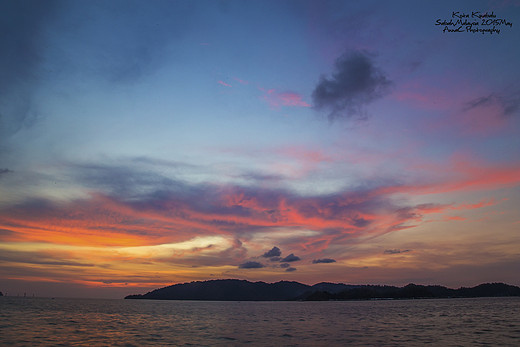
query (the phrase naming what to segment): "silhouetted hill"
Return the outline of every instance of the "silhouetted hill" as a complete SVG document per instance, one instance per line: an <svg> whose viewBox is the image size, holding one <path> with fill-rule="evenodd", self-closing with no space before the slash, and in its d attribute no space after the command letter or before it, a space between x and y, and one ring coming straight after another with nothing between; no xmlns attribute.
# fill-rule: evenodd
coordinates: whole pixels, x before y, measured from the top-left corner
<svg viewBox="0 0 520 347"><path fill-rule="evenodd" d="M274 283L256 282L251 282L244 280L230 279L201 281L174 285L154 290L142 295L129 295L125 299L189 300L245 301L270 301L293 300L318 301L327 300L353 300L431 298L472 297L520 296L520 288L502 283L490 283L482 284L472 288L466 288L452 289L436 285L423 285L409 284L403 287L399 287L383 285L351 285L328 283L321 283L311 286L296 282L282 281Z"/></svg>
<svg viewBox="0 0 520 347"><path fill-rule="evenodd" d="M379 299L401 299L422 298L479 297L520 296L520 288L502 283L485 283L472 288L466 288L452 289L436 285L425 286L421 285L409 284L403 287L372 285L365 285L347 289L337 293L333 293L325 291L317 291L302 299L305 300L356 300Z"/></svg>
<svg viewBox="0 0 520 347"><path fill-rule="evenodd" d="M338 283L334 283L322 282L312 286L312 290L315 291L325 291L331 293L338 293L342 291L354 288L360 286L354 285L349 285Z"/></svg>
<svg viewBox="0 0 520 347"><path fill-rule="evenodd" d="M520 296L520 288L515 286L508 285L503 283L485 283L472 288L461 288L457 290L457 294L464 297L476 297L491 296L495 297L506 296Z"/></svg>
<svg viewBox="0 0 520 347"><path fill-rule="evenodd" d="M224 280L213 280L180 284L173 285L152 291L143 295L132 295L125 297L129 299L190 300L214 300L229 301L233 300L240 301L260 301L283 300L290 300L308 290L311 287L297 282L282 281L270 284L263 282L251 282L244 280L226 279Z"/></svg>

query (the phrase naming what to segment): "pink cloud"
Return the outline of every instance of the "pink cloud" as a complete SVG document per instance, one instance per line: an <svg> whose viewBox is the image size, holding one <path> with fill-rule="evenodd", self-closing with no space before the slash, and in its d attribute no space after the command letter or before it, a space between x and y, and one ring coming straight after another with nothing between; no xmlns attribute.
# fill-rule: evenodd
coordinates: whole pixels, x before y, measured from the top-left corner
<svg viewBox="0 0 520 347"><path fill-rule="evenodd" d="M478 191L502 188L514 186L520 184L520 163L511 163L505 164L488 162L470 157L472 156L461 154L454 154L447 163L431 163L423 162L409 166L409 170L416 171L416 177L423 176L420 180L410 184L394 186L391 185L379 188L377 194L391 194L396 193L420 195L467 191Z"/></svg>
<svg viewBox="0 0 520 347"><path fill-rule="evenodd" d="M485 199L475 204L462 204L455 206L451 208L457 210L466 209L476 209L491 206L496 205L496 201L493 199Z"/></svg>
<svg viewBox="0 0 520 347"><path fill-rule="evenodd" d="M220 80L216 83L218 83L223 86L228 87L232 87L231 85Z"/></svg>
<svg viewBox="0 0 520 347"><path fill-rule="evenodd" d="M310 150L303 147L291 146L292 147L287 147L277 150L278 153L291 158L307 163L314 164L324 162L331 162L333 161L332 157L326 154L320 150Z"/></svg>
<svg viewBox="0 0 520 347"><path fill-rule="evenodd" d="M488 102L468 107L458 114L456 121L461 129L466 133L474 135L485 135L494 133L505 127L508 118L504 117L506 110L503 104L494 100Z"/></svg>
<svg viewBox="0 0 520 347"><path fill-rule="evenodd" d="M240 79L236 77L233 77L233 79L241 84L246 85L250 84L249 83L248 81Z"/></svg>
<svg viewBox="0 0 520 347"><path fill-rule="evenodd" d="M105 194L93 194L88 198L60 204L38 201L0 209L0 240L12 242L41 242L85 246L112 246L123 247L164 244L187 241L195 237L219 235L237 242L223 253L219 253L223 265L237 264L245 260L256 247L265 246L254 240L260 232L280 241L279 246L286 250L298 250L298 254L316 258L319 253L379 235L417 227L430 222L458 222L466 219L460 211L487 207L497 203L494 199L447 204L428 203L416 205L407 204L406 198L412 195L495 188L520 183L520 165L500 165L476 159L466 155L456 155L444 165L437 165L439 172L446 171L446 175L435 181L428 177L421 183L400 186L388 184L373 188L346 189L333 194L321 195L300 195L289 190L252 187L210 185L198 186L186 186L176 191L148 195L132 200ZM289 147L278 152L287 158L312 166L333 160L324 152L296 147ZM206 264L208 257L198 254L210 250L212 246L200 246L172 255L196 265ZM394 194L401 194L405 199L395 199ZM345 258L346 254L337 254L334 258ZM282 229L284 236L276 236ZM436 171L433 177L439 177Z"/></svg>
<svg viewBox="0 0 520 347"><path fill-rule="evenodd" d="M463 221L467 220L467 218L459 216L446 216L442 219L445 221Z"/></svg>
<svg viewBox="0 0 520 347"><path fill-rule="evenodd" d="M302 96L300 94L292 92L278 92L274 89L270 89L266 91L262 89L261 90L265 92L264 99L268 102L271 107L278 108L282 106L285 107L311 107L311 105L304 101Z"/></svg>
<svg viewBox="0 0 520 347"><path fill-rule="evenodd" d="M440 87L418 80L406 82L392 94L393 99L415 108L441 113L433 119L424 119L424 132L454 130L458 134L473 135L487 135L495 133L505 127L508 121L508 116L520 102L515 94L499 93L463 83L443 87L441 82L437 81Z"/></svg>
<svg viewBox="0 0 520 347"><path fill-rule="evenodd" d="M275 149L273 154L282 159L274 161L270 166L271 170L278 173L282 173L286 176L292 179L300 179L305 177L305 176L328 163L333 163L336 159L319 149L309 149L302 146L289 146Z"/></svg>
<svg viewBox="0 0 520 347"><path fill-rule="evenodd" d="M403 84L400 89L396 90L392 95L393 98L398 101L403 102L417 108L428 110L448 110L461 107L460 101L465 99L468 97L461 98L461 94L458 90L449 90L445 88L438 88L430 84L432 83L425 83L419 80L415 80Z"/></svg>
<svg viewBox="0 0 520 347"><path fill-rule="evenodd" d="M296 93L288 92L284 93L282 93L278 94L278 98L283 106L293 106L310 107L311 105L302 100L302 96Z"/></svg>

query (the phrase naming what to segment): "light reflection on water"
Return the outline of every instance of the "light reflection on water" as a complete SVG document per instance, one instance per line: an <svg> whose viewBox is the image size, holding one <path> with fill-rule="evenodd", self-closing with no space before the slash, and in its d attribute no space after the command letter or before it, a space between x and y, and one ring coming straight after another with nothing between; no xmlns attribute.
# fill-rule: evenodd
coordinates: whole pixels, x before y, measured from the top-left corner
<svg viewBox="0 0 520 347"><path fill-rule="evenodd" d="M0 344L18 346L47 345L132 346L155 345L180 345L229 346L245 344L267 346L356 346L363 345L392 346L421 346L425 344L444 346L494 345L520 346L520 298L436 299L379 301L321 302L233 302L61 299L1 297L0 302Z"/></svg>

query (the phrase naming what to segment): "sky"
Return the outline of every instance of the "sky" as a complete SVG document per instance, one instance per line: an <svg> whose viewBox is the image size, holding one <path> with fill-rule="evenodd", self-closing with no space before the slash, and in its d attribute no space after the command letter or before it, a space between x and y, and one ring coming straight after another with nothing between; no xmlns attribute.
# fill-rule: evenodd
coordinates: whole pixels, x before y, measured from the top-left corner
<svg viewBox="0 0 520 347"><path fill-rule="evenodd" d="M118 1L0 0L0 292L17 295L119 298L172 284L203 280L233 278L270 282L285 280L313 284L323 281L356 284L438 284L454 288L496 281L520 286L520 46L520 1L511 1L213 1Z"/></svg>

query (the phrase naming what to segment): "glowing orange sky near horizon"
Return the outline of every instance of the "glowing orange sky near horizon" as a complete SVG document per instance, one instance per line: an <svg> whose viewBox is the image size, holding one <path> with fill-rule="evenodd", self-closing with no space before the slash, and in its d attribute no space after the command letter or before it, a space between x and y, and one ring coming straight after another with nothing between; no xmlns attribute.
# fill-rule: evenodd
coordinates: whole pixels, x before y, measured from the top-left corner
<svg viewBox="0 0 520 347"><path fill-rule="evenodd" d="M140 206L98 194L92 194L89 199L61 203L51 207L46 206L39 215L33 208L13 207L0 215L0 228L11 232L4 235L0 249L8 253L16 252L20 255L7 260L9 266L19 269L24 276L11 276L12 280L64 282L103 288L152 288L178 282L219 277L244 277L254 279L284 279L284 269L260 256L277 244L285 254L294 253L304 260L297 263L299 275L293 277L309 282L318 282L322 275L342 277L346 268L371 268L375 275L385 278L385 272L404 267L413 273L424 267L433 269L467 263L453 255L444 265L427 264L424 260L430 257L424 246L423 250L403 249L403 245L415 244L399 237L399 233L413 228L416 235L420 235L428 224L450 221L457 223L474 223L473 210L485 210L507 203L506 199L489 198L476 201L467 200L456 204L418 204L405 210L399 210L373 202L404 194L420 195L426 191L428 197L434 191L485 191L491 188L514 186L520 181L517 168L477 168L475 163L457 165L465 175L463 180L457 173L453 182L445 181L418 187L409 186L381 188L361 194L344 193L331 200L315 197L298 197L279 193L273 200L255 196L239 188L219 189L220 194L211 202L213 213L204 212L187 200L182 205L166 199L159 208ZM248 259L263 262L266 267L247 272L236 267ZM335 258L335 263L317 265L328 269L320 274L315 272L317 266L309 261L326 256ZM501 257L507 260L508 254L515 256L515 248L501 245ZM376 240L385 238L387 234L399 242L388 242L383 250ZM484 263L492 261L493 252L480 260ZM344 251L344 247L359 247L354 253ZM373 239L370 247L363 246L367 238ZM472 244L456 246L471 249ZM338 213L338 205L346 208ZM374 203L369 209L361 206Z"/></svg>

